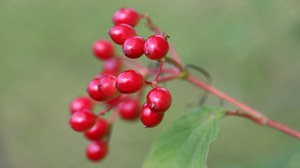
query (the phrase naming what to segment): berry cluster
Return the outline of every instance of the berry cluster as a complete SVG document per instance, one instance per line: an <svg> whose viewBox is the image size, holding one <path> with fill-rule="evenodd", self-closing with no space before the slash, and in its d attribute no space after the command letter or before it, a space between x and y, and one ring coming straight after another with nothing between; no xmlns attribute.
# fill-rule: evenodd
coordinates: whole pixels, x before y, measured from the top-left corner
<svg viewBox="0 0 300 168"><path fill-rule="evenodd" d="M86 157L92 161L99 161L104 158L108 150L108 141L110 137L111 127L117 115L124 121L134 121L139 117L145 127L155 127L162 121L164 114L169 108L171 104L171 96L169 90L158 85L160 77L163 72L162 66L169 47L166 34L155 34L146 39L138 35L134 28L144 16L130 8L122 8L115 12L112 19L114 26L110 29L108 33L112 41L118 45L122 45L122 56L118 57L113 44L110 40L100 39L93 44L93 52L96 58L103 61L102 71L91 80L87 87L88 96L83 96L75 98L70 105L70 111L72 115L69 121L71 128L78 132L83 132L84 136L90 141L86 151ZM135 60L143 55L152 60L161 63L157 69L149 69ZM143 94L147 86L153 87L148 93L146 97L146 101L142 106L140 102L143 97ZM103 107L98 114L93 113L95 104ZM104 118L103 115L112 110L114 111L109 119ZM148 80L151 76L155 76L154 80Z"/></svg>

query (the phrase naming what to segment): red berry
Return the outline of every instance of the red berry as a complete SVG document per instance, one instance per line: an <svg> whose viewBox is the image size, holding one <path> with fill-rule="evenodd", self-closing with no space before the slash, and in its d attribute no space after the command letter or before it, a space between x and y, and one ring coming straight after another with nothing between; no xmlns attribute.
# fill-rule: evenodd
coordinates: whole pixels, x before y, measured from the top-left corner
<svg viewBox="0 0 300 168"><path fill-rule="evenodd" d="M120 93L116 87L115 88L116 81L116 77L112 75L104 75L100 80L98 87L98 89L102 97L101 101L107 100L113 98L114 98L120 95Z"/></svg>
<svg viewBox="0 0 300 168"><path fill-rule="evenodd" d="M126 24L119 24L121 25L117 25L113 27L109 30L109 34L112 40L116 43L122 45L125 41L127 39L136 35L136 31L130 26Z"/></svg>
<svg viewBox="0 0 300 168"><path fill-rule="evenodd" d="M98 86L100 82L101 78L96 78L90 82L87 88L87 91L90 97L95 100L97 101L101 101L105 99L104 98L103 96L99 91Z"/></svg>
<svg viewBox="0 0 300 168"><path fill-rule="evenodd" d="M171 98L170 92L167 89L163 88L154 88L148 93L147 98L147 103L150 109L155 112L164 112L170 107L172 99Z"/></svg>
<svg viewBox="0 0 300 168"><path fill-rule="evenodd" d="M127 120L132 120L136 119L139 115L140 109L140 104L138 100L134 99L129 99L125 100L118 105L118 108L117 108L122 119Z"/></svg>
<svg viewBox="0 0 300 168"><path fill-rule="evenodd" d="M167 54L169 47L168 43L165 36L161 35L154 35L150 37L146 40L144 47L144 52L146 56L150 59L154 60L158 60L162 58Z"/></svg>
<svg viewBox="0 0 300 168"><path fill-rule="evenodd" d="M153 111L148 107L147 103L145 103L142 108L140 115L140 118L145 127L154 127L158 125L162 120L164 116L164 113L157 113Z"/></svg>
<svg viewBox="0 0 300 168"><path fill-rule="evenodd" d="M93 45L93 51L95 56L101 60L106 60L113 57L114 55L114 48L111 42L107 40L100 40L96 41Z"/></svg>
<svg viewBox="0 0 300 168"><path fill-rule="evenodd" d="M138 72L133 70L128 70L124 71L117 77L116 86L121 93L133 93L141 89L144 83L144 79L142 75Z"/></svg>
<svg viewBox="0 0 300 168"><path fill-rule="evenodd" d="M99 161L103 159L106 155L108 151L108 148L106 143L102 141L91 141L86 150L86 155L89 160L94 161Z"/></svg>
<svg viewBox="0 0 300 168"><path fill-rule="evenodd" d="M124 42L123 47L123 52L127 57L135 59L135 58L139 58L144 53L144 49L143 49L145 41L144 38L143 38L139 36L136 36L129 38Z"/></svg>
<svg viewBox="0 0 300 168"><path fill-rule="evenodd" d="M85 137L89 139L90 140L98 140L105 136L107 134L109 130L109 126L108 122L104 119L98 118L98 119L93 127L84 133Z"/></svg>
<svg viewBox="0 0 300 168"><path fill-rule="evenodd" d="M80 111L85 109L88 110L92 110L94 105L93 103L88 97L82 96L83 97L78 97L73 100L70 104L70 110L71 114L72 114L77 111Z"/></svg>
<svg viewBox="0 0 300 168"><path fill-rule="evenodd" d="M127 8L122 8L115 12L115 14L113 16L113 21L115 25L122 24L127 24L131 26L135 26L138 23L139 19L139 13L134 10L135 9Z"/></svg>
<svg viewBox="0 0 300 168"><path fill-rule="evenodd" d="M74 129L73 130L80 132L85 131L89 129L94 125L96 117L93 113L87 110L81 110L83 111L78 111L72 114L72 115L69 121L70 126Z"/></svg>
<svg viewBox="0 0 300 168"><path fill-rule="evenodd" d="M112 59L105 60L104 65L103 63L103 67L102 74L105 75L115 75L119 74L120 70L121 72L122 66L122 60L119 58L110 58Z"/></svg>

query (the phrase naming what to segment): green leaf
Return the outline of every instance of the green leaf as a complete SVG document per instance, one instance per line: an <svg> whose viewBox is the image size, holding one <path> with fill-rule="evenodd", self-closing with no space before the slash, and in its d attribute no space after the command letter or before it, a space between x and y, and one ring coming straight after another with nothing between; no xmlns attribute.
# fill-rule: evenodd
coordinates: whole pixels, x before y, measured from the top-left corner
<svg viewBox="0 0 300 168"><path fill-rule="evenodd" d="M201 107L180 117L173 122L170 127L163 131L162 133L154 143L144 163L143 168L206 168L206 163L208 151L210 143L215 140L219 130L220 122L224 115L224 110L210 108L208 107Z"/></svg>

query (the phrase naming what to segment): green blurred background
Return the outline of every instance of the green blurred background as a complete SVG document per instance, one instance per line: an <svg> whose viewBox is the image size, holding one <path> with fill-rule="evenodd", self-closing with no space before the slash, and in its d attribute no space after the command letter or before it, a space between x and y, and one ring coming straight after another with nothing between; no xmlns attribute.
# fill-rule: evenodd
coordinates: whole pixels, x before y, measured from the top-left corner
<svg viewBox="0 0 300 168"><path fill-rule="evenodd" d="M300 0L244 0L240 1L228 0L153 0L149 1L135 0L120 0L116 1L102 0L0 0L0 154L0 168L80 168L85 167L140 168L154 138L178 116L188 111L187 103L196 102L201 91L182 81L174 82L167 85L173 94L174 102L172 108L168 112L163 123L154 129L144 129L140 123L117 122L113 131L108 157L101 163L91 163L86 160L84 153L87 142L82 136L70 130L68 123L69 116L68 107L70 101L76 96L84 94L87 83L101 68L101 63L94 58L91 52L91 44L98 38L108 38L107 31L112 26L111 16L118 8L126 6L134 8L140 12L150 14L156 24L171 37L170 41L186 63L193 63L208 70L213 77L215 86L264 113L274 119L300 130L300 113L299 109L300 79ZM271 129L260 127L246 120L232 117L223 121L219 139L212 145L209 157L209 168L279 168L294 164L289 162L300 156L300 142ZM137 27L138 33L146 37L152 34L143 26L144 22ZM218 100L211 97L208 104L218 105ZM231 105L224 106L233 109Z"/></svg>

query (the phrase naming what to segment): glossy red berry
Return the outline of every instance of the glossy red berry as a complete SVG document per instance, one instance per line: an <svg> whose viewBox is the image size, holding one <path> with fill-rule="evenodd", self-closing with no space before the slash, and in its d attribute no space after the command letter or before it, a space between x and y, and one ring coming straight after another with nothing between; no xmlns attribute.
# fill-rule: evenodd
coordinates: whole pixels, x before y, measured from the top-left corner
<svg viewBox="0 0 300 168"><path fill-rule="evenodd" d="M152 60L158 60L164 57L167 53L169 49L169 45L165 36L161 35L154 35L150 37L146 40L144 47L144 52L147 57Z"/></svg>
<svg viewBox="0 0 300 168"><path fill-rule="evenodd" d="M140 111L140 104L138 100L136 99L127 99L120 103L117 108L119 112L120 117L125 120L132 120L136 119L139 115Z"/></svg>
<svg viewBox="0 0 300 168"><path fill-rule="evenodd" d="M135 36L130 38L129 38L124 42L123 47L123 51L124 55L128 57L133 59L138 58L144 53L144 45L145 41L144 38L143 38L139 36Z"/></svg>
<svg viewBox="0 0 300 168"><path fill-rule="evenodd" d="M112 40L116 43L122 45L126 40L127 39L136 35L136 31L130 26L126 24L119 24L121 25L117 25L113 27L109 30L109 34Z"/></svg>
<svg viewBox="0 0 300 168"><path fill-rule="evenodd" d="M160 88L155 88L150 91L147 96L147 103L150 109L155 112L164 112L170 107L172 99L171 100L171 95L169 91L167 89L159 87Z"/></svg>
<svg viewBox="0 0 300 168"><path fill-rule="evenodd" d="M69 123L73 130L80 132L85 131L89 129L94 125L96 118L95 114L87 110L81 110L83 111L78 111L72 114L71 119L70 117Z"/></svg>
<svg viewBox="0 0 300 168"><path fill-rule="evenodd" d="M87 97L83 96L82 97L78 97L73 100L70 104L70 110L71 114L75 113L76 111L80 111L85 109L87 110L91 110L89 111L93 110L93 107L94 105L91 99Z"/></svg>
<svg viewBox="0 0 300 168"><path fill-rule="evenodd" d="M104 99L103 95L99 92L98 86L100 82L101 78L96 78L90 82L87 88L87 91L89 95L93 100L100 101L104 100Z"/></svg>
<svg viewBox="0 0 300 168"><path fill-rule="evenodd" d="M86 155L89 160L94 161L99 161L103 159L106 155L108 151L108 147L106 143L102 141L91 141L86 150Z"/></svg>
<svg viewBox="0 0 300 168"><path fill-rule="evenodd" d="M103 67L102 74L105 75L118 75L122 68L122 62L121 58L110 58L112 59L105 60L104 65L103 63Z"/></svg>
<svg viewBox="0 0 300 168"><path fill-rule="evenodd" d="M114 19L112 19L115 25L122 24L127 24L133 27L138 23L140 17L138 11L137 13L134 9L128 8L122 8L120 9L114 13L113 18Z"/></svg>
<svg viewBox="0 0 300 168"><path fill-rule="evenodd" d="M105 60L109 59L113 57L115 53L114 52L114 47L113 45L110 41L106 40L102 39L104 40L99 40L94 43L93 46L93 50L94 54L97 58L101 60Z"/></svg>
<svg viewBox="0 0 300 168"><path fill-rule="evenodd" d="M136 92L141 89L144 83L144 79L142 75L138 72L133 70L128 70L124 71L120 74L119 74L117 78L116 85L117 89L122 93L129 94L127 93L132 93Z"/></svg>
<svg viewBox="0 0 300 168"><path fill-rule="evenodd" d="M142 108L141 112L140 113L140 118L142 122L145 127L154 127L158 125L162 120L164 116L164 113L158 113L153 111L148 107L147 103L145 103Z"/></svg>
<svg viewBox="0 0 300 168"><path fill-rule="evenodd" d="M99 83L98 85L98 89L102 98L101 101L107 100L110 99L115 98L120 95L120 93L116 87L115 88L116 82L116 77L112 75L106 75L101 78Z"/></svg>
<svg viewBox="0 0 300 168"><path fill-rule="evenodd" d="M109 129L109 123L104 119L100 118L99 117L93 127L84 133L85 137L89 139L90 140L98 140L102 138L108 133Z"/></svg>

